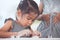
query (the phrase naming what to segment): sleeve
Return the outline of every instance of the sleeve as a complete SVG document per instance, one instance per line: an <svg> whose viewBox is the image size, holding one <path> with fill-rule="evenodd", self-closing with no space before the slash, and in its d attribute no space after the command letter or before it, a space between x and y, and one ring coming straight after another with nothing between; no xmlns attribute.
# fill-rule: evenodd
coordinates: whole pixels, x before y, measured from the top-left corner
<svg viewBox="0 0 60 40"><path fill-rule="evenodd" d="M43 38L47 38L49 34L49 28L46 29L41 31L41 37Z"/></svg>
<svg viewBox="0 0 60 40"><path fill-rule="evenodd" d="M60 38L60 23L56 23L54 27L53 25L53 29L52 32L53 30L52 34L53 32L53 37Z"/></svg>
<svg viewBox="0 0 60 40"><path fill-rule="evenodd" d="M48 37L49 31L49 27L47 28L45 28L44 22L40 22L42 23L38 26L37 31L41 32L41 38L45 38Z"/></svg>

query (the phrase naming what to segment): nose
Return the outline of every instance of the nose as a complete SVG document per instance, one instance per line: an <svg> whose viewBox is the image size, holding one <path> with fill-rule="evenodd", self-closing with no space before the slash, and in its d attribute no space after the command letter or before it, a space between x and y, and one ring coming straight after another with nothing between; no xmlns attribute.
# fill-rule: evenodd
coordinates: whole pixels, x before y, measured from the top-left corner
<svg viewBox="0 0 60 40"><path fill-rule="evenodd" d="M29 20L29 24L31 25L32 24L32 20Z"/></svg>

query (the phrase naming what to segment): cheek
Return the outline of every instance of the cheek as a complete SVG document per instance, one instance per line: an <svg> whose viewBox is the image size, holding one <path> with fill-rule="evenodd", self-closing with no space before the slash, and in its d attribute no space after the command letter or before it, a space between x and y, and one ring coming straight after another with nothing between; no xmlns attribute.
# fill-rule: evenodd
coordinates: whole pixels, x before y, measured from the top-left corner
<svg viewBox="0 0 60 40"><path fill-rule="evenodd" d="M23 19L22 23L25 25L29 24L28 23L28 20L24 19Z"/></svg>

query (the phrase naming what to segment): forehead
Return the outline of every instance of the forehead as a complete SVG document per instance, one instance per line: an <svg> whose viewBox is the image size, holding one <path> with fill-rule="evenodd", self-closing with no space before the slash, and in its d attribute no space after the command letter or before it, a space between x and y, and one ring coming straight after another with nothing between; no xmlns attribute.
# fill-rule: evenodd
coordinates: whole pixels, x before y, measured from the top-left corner
<svg viewBox="0 0 60 40"><path fill-rule="evenodd" d="M35 17L39 15L38 14L34 12L32 12L28 15L31 17Z"/></svg>
<svg viewBox="0 0 60 40"><path fill-rule="evenodd" d="M32 12L28 14L24 14L24 16L29 17L33 19L37 17L39 15L37 13L33 12Z"/></svg>

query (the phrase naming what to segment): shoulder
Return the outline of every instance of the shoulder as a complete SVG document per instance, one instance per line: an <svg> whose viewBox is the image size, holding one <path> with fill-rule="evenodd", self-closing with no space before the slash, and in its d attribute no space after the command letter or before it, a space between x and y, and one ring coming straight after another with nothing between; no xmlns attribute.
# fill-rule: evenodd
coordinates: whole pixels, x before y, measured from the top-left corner
<svg viewBox="0 0 60 40"><path fill-rule="evenodd" d="M10 20L6 21L6 23L4 23L4 24L0 30L3 31L7 31L11 28L12 24L12 22L13 21Z"/></svg>
<svg viewBox="0 0 60 40"><path fill-rule="evenodd" d="M8 20L8 22L7 20L5 24L12 24L12 20Z"/></svg>
<svg viewBox="0 0 60 40"><path fill-rule="evenodd" d="M12 18L8 18L7 20L6 18L4 24L12 25L13 19Z"/></svg>

